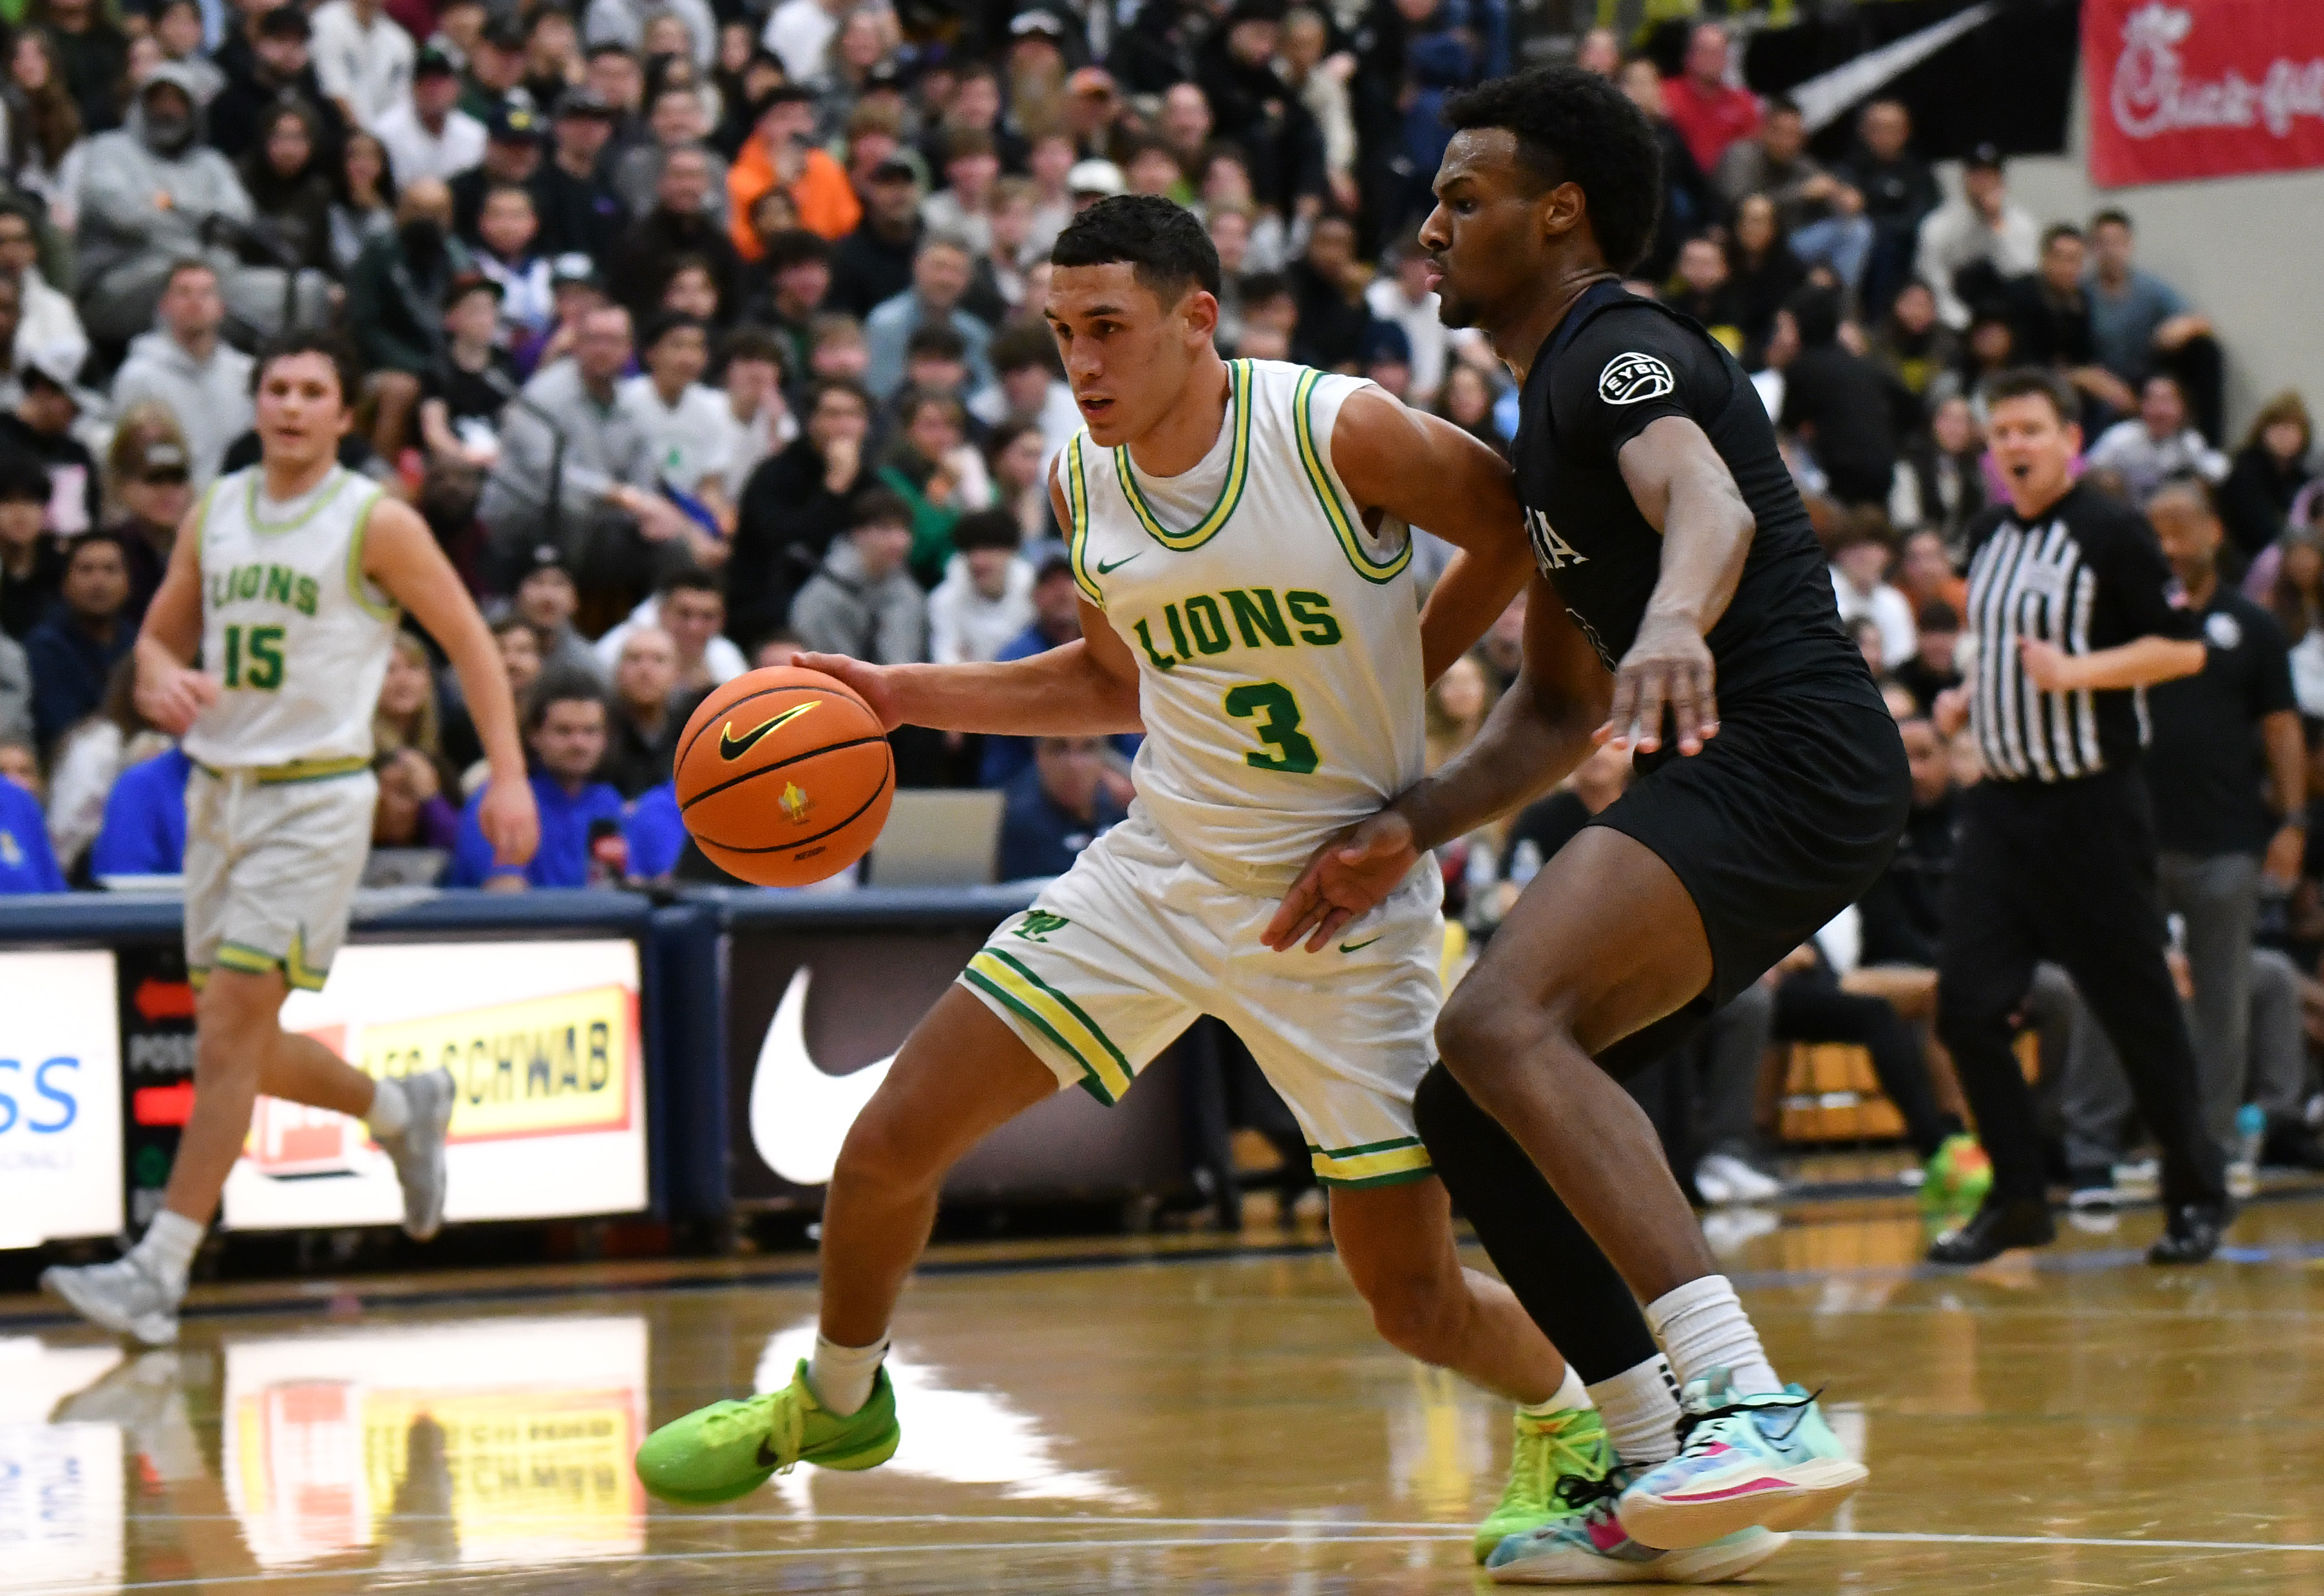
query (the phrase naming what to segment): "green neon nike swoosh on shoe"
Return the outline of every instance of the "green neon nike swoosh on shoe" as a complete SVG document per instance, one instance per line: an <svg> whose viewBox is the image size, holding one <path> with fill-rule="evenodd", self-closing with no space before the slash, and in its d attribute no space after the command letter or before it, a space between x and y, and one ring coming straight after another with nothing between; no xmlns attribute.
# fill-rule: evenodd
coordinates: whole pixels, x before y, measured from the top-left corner
<svg viewBox="0 0 2324 1596"><path fill-rule="evenodd" d="M1597 1410L1577 1407L1545 1416L1516 1413L1510 1474L1499 1504L1478 1527L1471 1541L1474 1561L1483 1564L1507 1537L1532 1533L1584 1510L1591 1494L1564 1489L1569 1478L1591 1485L1606 1480L1618 1461Z"/></svg>
<svg viewBox="0 0 2324 1596"><path fill-rule="evenodd" d="M1343 955L1351 954L1368 947L1383 939L1386 934L1382 933L1363 942L1352 944L1341 944L1339 950Z"/></svg>
<svg viewBox="0 0 2324 1596"><path fill-rule="evenodd" d="M872 1394L855 1414L839 1417L824 1408L808 1381L807 1362L802 1359L787 1388L742 1401L724 1400L694 1411L654 1431L640 1447L633 1462L639 1480L652 1495L677 1503L700 1505L728 1501L754 1490L773 1475L803 1462L835 1470L859 1471L873 1467L893 1456L900 1438L892 1386L884 1368L877 1371Z"/></svg>
<svg viewBox="0 0 2324 1596"><path fill-rule="evenodd" d="M1110 563L1101 562L1095 567L1099 576L1106 575L1142 556L1143 549L1120 559Z"/></svg>

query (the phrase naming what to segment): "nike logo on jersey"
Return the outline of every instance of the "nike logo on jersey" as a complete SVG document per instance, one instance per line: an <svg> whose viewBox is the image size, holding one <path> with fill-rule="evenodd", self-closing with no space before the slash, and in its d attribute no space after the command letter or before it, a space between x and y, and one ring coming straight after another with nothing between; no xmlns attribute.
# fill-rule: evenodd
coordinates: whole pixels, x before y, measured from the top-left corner
<svg viewBox="0 0 2324 1596"><path fill-rule="evenodd" d="M1110 574L1113 571L1141 557L1144 550L1140 550L1120 559L1111 562L1100 562L1096 567L1096 571L1100 576Z"/></svg>
<svg viewBox="0 0 2324 1596"><path fill-rule="evenodd" d="M810 700L770 717L738 738L733 734L732 722L722 727L719 746L721 759L730 761L739 759L774 730L818 706L822 700Z"/></svg>
<svg viewBox="0 0 2324 1596"><path fill-rule="evenodd" d="M1382 933L1363 942L1351 944L1342 943L1338 950L1343 955L1352 954L1372 946L1384 938L1386 933Z"/></svg>
<svg viewBox="0 0 2324 1596"><path fill-rule="evenodd" d="M890 1069L894 1054L845 1075L827 1075L815 1064L805 1040L803 1020L812 972L804 966L794 973L768 1029L754 1071L747 1110L753 1148L775 1174L798 1185L818 1185L829 1183L842 1144L852 1124Z"/></svg>

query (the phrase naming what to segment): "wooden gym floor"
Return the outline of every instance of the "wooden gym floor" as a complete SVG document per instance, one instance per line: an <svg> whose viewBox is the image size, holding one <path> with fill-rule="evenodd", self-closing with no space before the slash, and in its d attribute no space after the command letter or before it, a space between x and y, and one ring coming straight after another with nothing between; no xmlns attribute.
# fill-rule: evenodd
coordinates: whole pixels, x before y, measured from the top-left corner
<svg viewBox="0 0 2324 1596"><path fill-rule="evenodd" d="M1215 1239L947 1249L906 1299L894 1364L906 1441L890 1466L860 1476L804 1471L724 1509L675 1510L644 1499L626 1462L646 1425L783 1378L812 1336L813 1296L797 1257L205 1289L177 1352L139 1359L59 1319L36 1298L0 1298L0 1592L196 1591L210 1596L325 1596L403 1585L435 1591L1258 1592L1331 1596L1479 1591L1465 1532L1499 1492L1508 1431L1502 1407L1380 1346L1312 1225ZM2158 1221L2151 1208L1963 1276L1917 1268L1920 1227L1908 1204L1890 1198L1817 1203L1712 1226L1781 1370L1826 1388L1835 1425L1874 1466L1871 1484L1840 1519L1797 1538L1753 1583L1803 1592L2324 1592L2324 1370L2315 1321L2324 1271L2324 1195L2307 1188L2248 1206L2222 1262L2175 1274L2137 1261Z"/></svg>

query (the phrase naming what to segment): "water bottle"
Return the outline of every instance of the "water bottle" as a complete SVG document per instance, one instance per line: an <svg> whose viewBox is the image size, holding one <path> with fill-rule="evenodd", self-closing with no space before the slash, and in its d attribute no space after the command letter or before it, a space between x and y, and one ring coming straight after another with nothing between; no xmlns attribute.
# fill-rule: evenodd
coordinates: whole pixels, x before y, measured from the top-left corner
<svg viewBox="0 0 2324 1596"><path fill-rule="evenodd" d="M2235 1121L2238 1164L2256 1169L2265 1139L2266 1117L2264 1110L2256 1103L2246 1103L2238 1111Z"/></svg>

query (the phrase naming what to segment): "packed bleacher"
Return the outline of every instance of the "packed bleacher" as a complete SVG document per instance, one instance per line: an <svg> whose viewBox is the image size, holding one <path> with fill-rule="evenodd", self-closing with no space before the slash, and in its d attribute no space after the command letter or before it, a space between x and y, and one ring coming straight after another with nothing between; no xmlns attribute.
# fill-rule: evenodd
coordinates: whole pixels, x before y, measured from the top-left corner
<svg viewBox="0 0 2324 1596"><path fill-rule="evenodd" d="M498 889L719 874L687 847L668 791L676 733L710 686L808 648L884 661L1010 660L1071 641L1080 617L1046 487L1048 462L1081 424L1041 314L1050 244L1076 210L1113 193L1165 194L1199 213L1225 267L1220 336L1227 353L1353 371L1506 450L1517 395L1482 337L1440 326L1417 231L1445 142L1444 97L1514 66L1510 9L1499 0L1048 0L1045 5L721 0L19 0L0 95L0 891L92 888L177 872L185 758L136 709L129 646L187 511L219 475L254 462L249 348L288 322L344 328L366 374L343 461L415 504L487 609L522 711L546 843L521 875L498 869L474 818L482 755L453 678L415 632L379 703L374 881ZM1858 105L1840 153L1793 102L1745 89L1729 32L1708 22L1576 41L1580 64L1614 77L1656 128L1664 157L1662 219L1632 291L1663 298L1710 329L1753 374L1829 549L1838 604L1911 731L1928 816L1979 772L1976 748L1927 726L1934 697L1960 680L1964 529L2000 489L1981 445L1984 378L2027 364L2054 370L2081 405L2089 479L2136 503L2191 477L2225 529L2216 567L2279 623L2305 725L2324 725L2324 508L2301 397L2273 398L2240 438L2223 432L2227 360L2203 308L2140 267L2134 216L2034 217L2014 200L2003 156L1977 147L1949 194L1895 99ZM1026 743L903 730L895 741L902 785L1005 789L996 876L1054 874L1131 797L1130 740ZM1619 776L1587 768L1554 802L1449 852L1453 902L1476 936ZM1921 817L1848 965L1926 967L1944 826ZM2303 1002L2324 937L2323 864L2277 849L2262 907ZM1516 669L1515 613L1431 694L1432 758L1457 751ZM1730 1098L1709 1144L1743 1153L1749 1107ZM1932 997L1915 976L1881 1000L1923 1019ZM1812 1026L1804 997L1757 1022ZM1422 532L1424 573L1446 554Z"/></svg>

